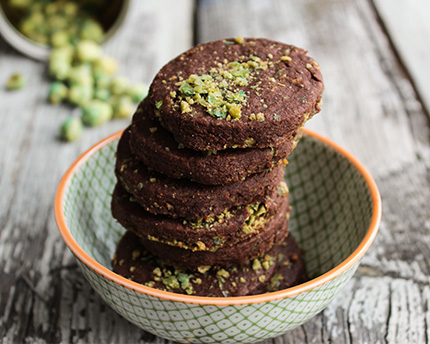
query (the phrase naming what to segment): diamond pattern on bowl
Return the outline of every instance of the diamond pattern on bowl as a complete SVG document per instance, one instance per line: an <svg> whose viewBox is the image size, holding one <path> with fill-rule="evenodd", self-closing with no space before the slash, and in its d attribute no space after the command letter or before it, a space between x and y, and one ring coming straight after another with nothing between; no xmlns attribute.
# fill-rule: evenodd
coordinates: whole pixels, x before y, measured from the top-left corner
<svg viewBox="0 0 430 344"><path fill-rule="evenodd" d="M301 324L323 309L352 276L358 264L319 287L288 298L260 303L223 306L191 304L166 300L140 293L103 277L78 260L79 265L85 277L111 307L130 321L147 331L168 339L183 343L249 343L274 337ZM328 272L348 257L364 238L372 218L372 204L370 192L362 175L345 157L320 141L305 135L290 157L285 177L290 190L292 211L290 222L291 231L305 252L305 258L309 274L312 278ZM114 174L114 157L117 141L103 146L80 166L69 182L63 200L64 213L67 225L73 237L81 248L104 267L110 269L112 256L123 229L110 215L110 198L116 180Z"/></svg>

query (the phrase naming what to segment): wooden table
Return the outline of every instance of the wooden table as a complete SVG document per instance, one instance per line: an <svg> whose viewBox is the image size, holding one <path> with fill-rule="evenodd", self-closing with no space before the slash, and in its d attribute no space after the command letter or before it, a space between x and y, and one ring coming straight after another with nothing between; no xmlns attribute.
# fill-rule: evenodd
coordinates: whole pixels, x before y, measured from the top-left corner
<svg viewBox="0 0 430 344"><path fill-rule="evenodd" d="M134 0L124 26L105 46L105 52L120 60L120 73L135 81L149 82L164 63L195 43L240 35L265 37L290 43L305 48L321 64L326 86L322 112L310 121L307 126L339 143L359 158L375 178L382 194L383 216L380 232L353 279L336 299L322 312L304 325L283 336L263 343L423 343L430 340L430 208L430 117L430 42L429 0L249 0L202 0L194 3L190 0L149 1ZM0 313L0 341L7 343L35 342L168 343L133 326L110 309L91 289L59 235L53 216L53 199L58 180L76 157L94 143L111 133L127 126L129 120L114 121L100 127L85 130L80 142L62 143L58 138L59 124L75 110L66 106L54 106L47 103L46 98L49 81L46 75L46 65L20 55L0 40ZM2 85L13 71L23 72L29 84L19 91L7 92Z"/></svg>

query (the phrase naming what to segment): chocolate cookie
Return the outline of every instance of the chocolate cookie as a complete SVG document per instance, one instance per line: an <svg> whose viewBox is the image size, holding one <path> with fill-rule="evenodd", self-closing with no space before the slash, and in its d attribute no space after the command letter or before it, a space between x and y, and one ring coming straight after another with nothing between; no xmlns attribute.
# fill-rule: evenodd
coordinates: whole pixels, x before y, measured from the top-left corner
<svg viewBox="0 0 430 344"><path fill-rule="evenodd" d="M281 289L305 282L307 278L301 251L290 234L282 244L276 245L261 258L249 261L242 266L226 268L212 266L201 266L196 270L179 270L167 265L149 253L140 243L137 236L131 232L126 232L118 244L112 263L113 271L124 277L147 286L171 292L201 296L219 297L253 295Z"/></svg>
<svg viewBox="0 0 430 344"><path fill-rule="evenodd" d="M222 150L228 148L267 147L276 145L288 138L294 137L305 121L320 111L321 96L324 88L319 65L301 49L291 45L265 39L243 39L214 41L195 46L168 63L158 72L150 87L149 96L153 107L162 124L171 132L178 143L196 150Z"/></svg>
<svg viewBox="0 0 430 344"><path fill-rule="evenodd" d="M161 126L158 120L154 118L153 110L147 97L134 114L131 129L130 145L133 153L141 159L148 167L173 178L186 178L200 183L212 185L226 184L239 181L251 175L276 166L285 160L294 147L299 138L296 137L287 138L277 143L273 147L240 149L228 149L220 151L198 151L183 147L176 142L171 133Z"/></svg>
<svg viewBox="0 0 430 344"><path fill-rule="evenodd" d="M161 214L196 220L220 213L234 207L255 203L263 203L278 186L283 178L284 172L283 166L279 166L273 169L254 174L243 180L233 183L215 186L201 184L184 179L174 179L152 170L148 170L141 160L137 159L131 151L129 144L130 135L129 130L125 130L118 144L115 172L118 179L127 191L132 194L136 201L148 211L154 214Z"/></svg>
<svg viewBox="0 0 430 344"><path fill-rule="evenodd" d="M245 236L239 241L230 245L228 242L221 246L215 251L211 251L205 250L195 251L177 246L148 239L140 240L147 250L156 256L161 257L166 263L179 268L185 268L194 269L201 265L205 265L212 266L217 265L227 267L225 266L241 265L250 259L257 257L265 253L275 244L283 241L288 233L288 220L289 210L285 202L274 217L261 228L255 232Z"/></svg>
<svg viewBox="0 0 430 344"><path fill-rule="evenodd" d="M282 211L285 215L289 210L288 195L285 182L281 182L281 186L270 197L265 203L247 205L233 208L207 219L193 220L186 220L179 218L174 218L164 215L155 215L148 212L136 202L130 201L130 194L118 183L114 190L111 203L112 214L124 228L133 232L139 237L193 251L207 251L214 252L226 245L231 246L246 238L262 231L262 227L269 223L277 212Z"/></svg>

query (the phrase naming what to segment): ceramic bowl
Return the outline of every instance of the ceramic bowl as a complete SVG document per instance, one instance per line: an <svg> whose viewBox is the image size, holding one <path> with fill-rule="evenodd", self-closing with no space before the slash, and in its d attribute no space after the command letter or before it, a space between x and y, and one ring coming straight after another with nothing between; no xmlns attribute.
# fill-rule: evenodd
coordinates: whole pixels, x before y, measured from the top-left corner
<svg viewBox="0 0 430 344"><path fill-rule="evenodd" d="M304 323L326 307L329 302L338 294L355 272L361 259L372 243L378 230L381 213L380 196L375 182L363 166L349 153L331 141L305 129L304 135L294 152L290 155L285 177L289 186L292 210L289 228L303 249L310 280L300 285L276 292L252 296L217 298L182 295L153 289L131 281L118 275L111 271L111 262L116 245L124 230L111 216L110 207L111 194L116 180L114 174L115 151L121 131L105 139L91 148L76 160L66 173L59 184L55 200L55 214L58 227L66 244L75 256L84 276L110 307L139 327L158 336L181 343L250 343L278 336Z"/></svg>

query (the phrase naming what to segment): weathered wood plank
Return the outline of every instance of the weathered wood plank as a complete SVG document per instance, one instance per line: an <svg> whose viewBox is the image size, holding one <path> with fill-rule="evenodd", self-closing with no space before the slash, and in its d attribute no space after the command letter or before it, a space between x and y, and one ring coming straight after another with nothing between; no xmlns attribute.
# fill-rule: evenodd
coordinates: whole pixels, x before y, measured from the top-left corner
<svg viewBox="0 0 430 344"><path fill-rule="evenodd" d="M430 197L430 132L427 118L420 100L424 98L416 83L414 88L409 77L417 78L409 69L409 74L402 68L406 61L414 61L414 57L404 55L399 63L397 54L391 49L405 33L389 27L393 9L385 9L389 2L378 0L374 3L363 1L319 0L289 1L201 0L198 4L197 40L202 41L235 36L263 36L292 43L309 49L310 53L322 66L326 82L323 111L309 122L309 126L338 142L360 158L376 178L382 194L384 214L380 232L354 278L329 307L309 322L285 335L263 343L371 343L426 342L430 337L430 288L430 221L427 204ZM133 326L110 309L93 291L80 272L57 232L52 213L52 202L57 182L67 167L81 152L106 135L127 125L127 121L115 121L98 128L87 129L81 141L70 144L60 143L56 138L58 127L64 118L75 111L67 107L54 107L45 103L48 84L44 65L18 55L0 40L0 80L6 80L11 71L20 70L28 79L29 85L21 91L8 93L0 86L0 136L4 144L0 148L0 306L0 342L45 342L168 343ZM131 79L149 82L162 64L192 44L192 0L162 2L134 0L127 24L105 47L106 51L121 61L121 73ZM378 21L381 17L392 37L388 37ZM400 30L409 30L411 21ZM172 26L180 20L180 29Z"/></svg>
<svg viewBox="0 0 430 344"><path fill-rule="evenodd" d="M128 125L129 120L114 121L97 128L86 129L81 140L71 144L60 142L57 136L59 125L67 116L78 111L66 106L52 106L46 102L49 81L46 75L45 65L17 54L0 39L0 108L0 135L2 142L0 149L0 187L2 194L0 204L0 342L9 343L32 342L109 342L114 343L147 342L164 342L130 324L109 308L93 291L80 272L72 256L61 239L55 224L52 207L55 189L61 176L78 155L102 138ZM104 47L105 51L120 61L120 74L134 80L149 82L158 69L168 60L191 46L193 39L192 31L193 1L157 1L131 1L131 8L125 24ZM2 84L13 71L19 71L28 79L28 85L20 91L6 92ZM179 31L174 26L176 16L180 16L185 23Z"/></svg>
<svg viewBox="0 0 430 344"><path fill-rule="evenodd" d="M380 17L387 29L392 42L396 49L396 51L409 72L428 113L430 112L430 67L428 63L428 57L430 54L430 45L426 43L430 34L430 23L429 19L430 7L430 3L425 0L408 1L404 0L394 2L387 0L373 0Z"/></svg>
<svg viewBox="0 0 430 344"><path fill-rule="evenodd" d="M362 261L362 265L352 282L327 309L304 326L274 340L273 343L305 342L310 343L373 343L424 342L428 340L428 292L430 257L429 219L427 203L430 198L429 147L429 128L426 114L409 76L398 57L371 1L323 1L309 0L297 2L291 1L209 1L201 0L198 14L198 38L201 42L240 35L265 37L290 43L306 48L321 65L326 87L323 110L308 123L308 127L328 136L356 155L374 175L381 190L383 202L383 220L380 232L374 244ZM406 48L403 54L409 54Z"/></svg>

